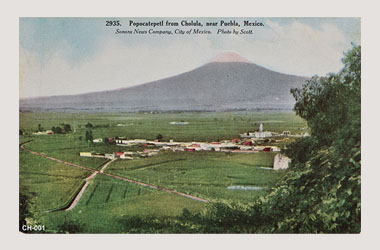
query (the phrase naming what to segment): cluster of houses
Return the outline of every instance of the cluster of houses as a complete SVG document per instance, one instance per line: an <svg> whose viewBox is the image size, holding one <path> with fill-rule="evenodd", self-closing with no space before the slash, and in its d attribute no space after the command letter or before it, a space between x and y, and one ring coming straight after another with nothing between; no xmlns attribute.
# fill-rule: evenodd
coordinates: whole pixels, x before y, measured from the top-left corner
<svg viewBox="0 0 380 250"><path fill-rule="evenodd" d="M261 122L258 131L241 134L241 139L226 140L219 142L175 142L172 140L165 142L158 140L135 139L131 140L123 137L107 138L108 141L116 144L116 145L125 147L138 145L146 148L140 152L115 152L108 154L103 154L87 152L80 152L80 156L89 157L96 157L112 159L116 158L125 159L132 159L135 157L147 157L156 155L161 151L216 151L220 152L243 153L274 152L281 152L280 148L277 146L271 146L255 145L264 138L273 137L293 137L308 136L307 133L292 136L290 131L285 131L281 134L267 131L263 131L263 125ZM102 138L92 140L95 143L104 142ZM178 125L176 121L174 125Z"/></svg>
<svg viewBox="0 0 380 250"><path fill-rule="evenodd" d="M130 160L137 157L144 157L153 156L158 154L159 150L145 150L141 152L132 152L134 151L128 152L121 152L105 153L85 152L80 152L79 155L83 157L89 157L100 158L113 159L118 158L123 159Z"/></svg>
<svg viewBox="0 0 380 250"><path fill-rule="evenodd" d="M89 157L93 157L113 159L115 158L126 159L133 159L133 157L147 157L157 155L161 151L171 151L176 152L180 151L184 152L193 151L216 151L220 152L243 153L256 153L261 151L264 152L280 152L280 148L276 146L254 146L251 139L242 141L238 139L234 139L230 141L214 142L174 142L172 139L168 142L162 142L158 140L150 141L143 139L139 139L129 140L121 138L116 138L115 141L117 146L130 146L139 145L147 148L140 152L116 152L104 154L89 152L80 152L80 156Z"/></svg>
<svg viewBox="0 0 380 250"><path fill-rule="evenodd" d="M263 125L264 124L260 123L258 131L244 133L239 135L242 138L248 138L259 139L271 137L305 137L310 135L306 132L296 135L292 135L290 131L283 131L282 133L278 133L267 131L263 131Z"/></svg>
<svg viewBox="0 0 380 250"><path fill-rule="evenodd" d="M242 141L238 139L227 140L220 142L174 142L172 139L168 142L162 142L158 140L153 141L149 141L144 139L136 139L132 140L122 139L119 138L115 140L117 145L122 146L127 146L140 145L144 147L148 147L150 146L154 147L158 147L162 150L181 151L221 151L225 152L248 153L253 153L261 151L271 151L278 152L281 150L276 146L254 146L252 140L246 140Z"/></svg>

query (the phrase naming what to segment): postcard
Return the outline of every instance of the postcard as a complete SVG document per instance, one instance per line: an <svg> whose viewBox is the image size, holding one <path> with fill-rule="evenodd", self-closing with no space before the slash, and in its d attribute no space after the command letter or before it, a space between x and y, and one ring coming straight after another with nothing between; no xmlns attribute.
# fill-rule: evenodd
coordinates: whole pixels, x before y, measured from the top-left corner
<svg viewBox="0 0 380 250"><path fill-rule="evenodd" d="M287 18L251 17L111 17L75 18L20 17L19 25L19 232L26 234L96 233L111 234L265 234L346 233L357 234L361 232L361 19L353 17Z"/></svg>

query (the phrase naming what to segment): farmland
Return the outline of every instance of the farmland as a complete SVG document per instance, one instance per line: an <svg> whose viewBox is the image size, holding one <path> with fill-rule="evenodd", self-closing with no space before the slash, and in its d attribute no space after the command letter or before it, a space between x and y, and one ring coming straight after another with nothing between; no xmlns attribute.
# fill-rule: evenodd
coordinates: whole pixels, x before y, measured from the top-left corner
<svg viewBox="0 0 380 250"><path fill-rule="evenodd" d="M117 151L143 151L143 146L123 147L101 143L89 144L83 139L87 130L86 124L91 123L95 126L92 130L93 138L101 138L121 136L131 139L140 138L154 140L158 134L164 135L162 140L189 141L200 141L209 142L237 138L240 133L256 130L259 123L263 122L265 130L281 133L285 129L295 134L307 126L306 122L291 112L266 112L230 112L164 113L160 114L140 113L20 113L20 128L23 132L19 142L32 141L24 147L51 157L97 170L107 161L100 158L79 157L79 152L85 151L92 152L111 153ZM65 206L83 184L83 180L91 173L49 160L20 150L20 194L26 194L30 213L29 221L43 223L47 228L46 232L59 232L66 225L71 223L77 225L77 232L109 232L118 233L123 232L122 217L127 216L155 216L159 218L172 218L181 214L184 209L194 212L203 212L208 205L204 203L169 193L144 187L105 175L99 175L91 181L76 207L72 211L42 212ZM245 155L220 152L162 152L156 156L126 160L116 160L104 172L206 199L210 201L238 202L244 204L250 204L258 197L269 193L276 183L280 182L286 171L274 171L267 168L272 168L274 153L269 152ZM39 125L45 129L70 124L73 132L64 134L42 135L32 135ZM266 188L259 191L229 190L228 186L254 186ZM174 121L186 121L188 125L169 125Z"/></svg>

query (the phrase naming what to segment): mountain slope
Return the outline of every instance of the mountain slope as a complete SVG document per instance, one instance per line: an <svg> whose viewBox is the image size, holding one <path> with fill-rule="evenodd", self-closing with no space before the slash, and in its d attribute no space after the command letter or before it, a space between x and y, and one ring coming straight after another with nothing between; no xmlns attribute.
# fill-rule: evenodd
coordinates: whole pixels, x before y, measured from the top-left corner
<svg viewBox="0 0 380 250"><path fill-rule="evenodd" d="M215 110L238 109L253 109L257 108L268 109L292 109L294 100L290 93L290 88L300 87L307 78L279 73L261 67L233 54L230 60L224 56L215 59L211 62L203 66L188 72L171 77L128 88L115 90L75 95L45 97L20 100L20 110L38 109L107 110L111 109L131 111L144 110Z"/></svg>

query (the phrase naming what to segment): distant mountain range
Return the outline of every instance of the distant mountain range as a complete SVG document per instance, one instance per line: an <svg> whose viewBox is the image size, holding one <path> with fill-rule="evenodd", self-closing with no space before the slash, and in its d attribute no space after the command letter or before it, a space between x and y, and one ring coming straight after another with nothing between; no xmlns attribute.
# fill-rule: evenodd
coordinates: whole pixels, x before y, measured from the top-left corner
<svg viewBox="0 0 380 250"><path fill-rule="evenodd" d="M221 54L208 63L191 71L167 78L127 88L114 90L74 95L39 97L20 100L20 111L42 110L83 111L108 111L112 110L129 111L212 111L251 109L292 109L295 102L290 92L291 88L300 87L309 78L275 72L259 66L232 52L227 52Z"/></svg>

